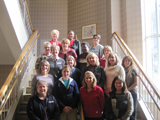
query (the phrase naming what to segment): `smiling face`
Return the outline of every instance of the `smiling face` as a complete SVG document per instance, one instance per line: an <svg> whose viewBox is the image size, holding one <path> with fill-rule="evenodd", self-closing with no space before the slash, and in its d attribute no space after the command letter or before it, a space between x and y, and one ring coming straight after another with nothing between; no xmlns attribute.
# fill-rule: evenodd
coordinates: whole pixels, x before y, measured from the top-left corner
<svg viewBox="0 0 160 120"><path fill-rule="evenodd" d="M123 82L122 81L117 79L115 82L115 84L114 84L117 91L118 91L122 90L123 84Z"/></svg>
<svg viewBox="0 0 160 120"><path fill-rule="evenodd" d="M56 48L52 48L52 55L54 56L58 56L59 52L60 51Z"/></svg>
<svg viewBox="0 0 160 120"><path fill-rule="evenodd" d="M94 36L93 41L94 44L99 44L100 38L99 40L98 36Z"/></svg>
<svg viewBox="0 0 160 120"><path fill-rule="evenodd" d="M108 59L108 55L112 52L107 48L105 49L104 50L104 54Z"/></svg>
<svg viewBox="0 0 160 120"><path fill-rule="evenodd" d="M117 60L116 61L116 56L113 54L111 54L108 59L111 66L117 65L116 64Z"/></svg>
<svg viewBox="0 0 160 120"><path fill-rule="evenodd" d="M40 83L37 88L37 93L40 95L46 95L47 93L48 88L47 88L46 84Z"/></svg>
<svg viewBox="0 0 160 120"><path fill-rule="evenodd" d="M74 36L74 33L73 32L69 32L68 34L68 38L69 40L73 40Z"/></svg>
<svg viewBox="0 0 160 120"><path fill-rule="evenodd" d="M45 62L44 61L41 65L41 74L44 73L42 74L46 73L44 74L48 73L48 64Z"/></svg>
<svg viewBox="0 0 160 120"><path fill-rule="evenodd" d="M84 44L81 46L81 48L83 53L87 53L89 50L88 46Z"/></svg>
<svg viewBox="0 0 160 120"><path fill-rule="evenodd" d="M64 68L62 71L62 76L63 80L68 80L69 78L70 73L70 69L68 68Z"/></svg>
<svg viewBox="0 0 160 120"><path fill-rule="evenodd" d="M85 81L87 85L88 86L92 86L93 84L93 80L94 82L93 76L90 74L86 74L85 77Z"/></svg>
<svg viewBox="0 0 160 120"><path fill-rule="evenodd" d="M51 47L49 45L45 45L44 48L44 53L48 55L51 51Z"/></svg>
<svg viewBox="0 0 160 120"><path fill-rule="evenodd" d="M52 35L52 38L54 42L56 42L58 38L58 35L55 31Z"/></svg>
<svg viewBox="0 0 160 120"><path fill-rule="evenodd" d="M96 57L92 56L91 55L88 59L90 65L94 66L95 64L96 66Z"/></svg>
<svg viewBox="0 0 160 120"><path fill-rule="evenodd" d="M72 58L68 58L66 62L67 62L67 66L68 65L72 68L73 67L75 62Z"/></svg>
<svg viewBox="0 0 160 120"><path fill-rule="evenodd" d="M127 68L131 65L131 59L130 61L127 57L124 61L124 65L126 69Z"/></svg>
<svg viewBox="0 0 160 120"><path fill-rule="evenodd" d="M63 42L62 45L62 49L68 50L68 43L67 42Z"/></svg>

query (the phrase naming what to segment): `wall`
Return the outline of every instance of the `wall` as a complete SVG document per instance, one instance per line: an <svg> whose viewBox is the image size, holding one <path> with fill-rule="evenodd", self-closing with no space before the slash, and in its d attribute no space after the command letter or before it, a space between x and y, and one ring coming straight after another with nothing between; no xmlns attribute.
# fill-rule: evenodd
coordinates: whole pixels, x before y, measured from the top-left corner
<svg viewBox="0 0 160 120"><path fill-rule="evenodd" d="M110 40L111 33L110 28L110 11L111 11L109 6L110 2L110 0L86 0L68 0L68 30L72 30L76 32L75 33L82 44L82 42L85 41L89 42L90 45L92 45L92 39L82 40L82 26L87 25L94 23L98 24L97 25L97 34L99 34L101 35L101 39L100 43L104 45L108 43L107 41ZM109 26L109 27L107 26L108 24ZM109 13L109 18L108 16Z"/></svg>
<svg viewBox="0 0 160 120"><path fill-rule="evenodd" d="M8 75L12 69L13 65L0 65L0 88L1 88L5 81L8 76Z"/></svg>
<svg viewBox="0 0 160 120"><path fill-rule="evenodd" d="M35 29L39 30L40 36L38 39L37 44L37 48L38 55L44 51L43 48L43 42L46 41L51 40L51 34L50 34L53 29L56 29L60 31L60 36L58 40L61 41L63 37L64 38L67 37L68 27L68 0L27 0L27 5L28 3L29 11L31 16L32 26L33 24L33 29Z"/></svg>

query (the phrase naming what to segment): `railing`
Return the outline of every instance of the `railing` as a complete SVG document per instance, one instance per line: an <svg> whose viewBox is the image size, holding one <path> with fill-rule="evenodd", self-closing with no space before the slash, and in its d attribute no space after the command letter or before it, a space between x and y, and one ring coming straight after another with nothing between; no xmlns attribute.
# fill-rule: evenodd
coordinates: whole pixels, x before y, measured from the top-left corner
<svg viewBox="0 0 160 120"><path fill-rule="evenodd" d="M139 76L139 82L138 86L139 90L139 96L140 98L144 103L153 120L160 120L160 96L149 78L144 72L141 65L138 61L134 55L122 39L115 31L112 35L113 45L113 49L120 57L121 55L120 59L121 59L125 56L123 55L130 55L132 57L135 64L135 66Z"/></svg>
<svg viewBox="0 0 160 120"><path fill-rule="evenodd" d="M27 3L26 0L19 0L20 8L21 8L21 12L23 19L23 21L26 27L26 30L28 34L28 38L30 38L33 33L33 28L30 16Z"/></svg>
<svg viewBox="0 0 160 120"><path fill-rule="evenodd" d="M13 67L5 82L0 90L0 120L2 120L6 119L9 114L12 107L15 103L16 102L19 100L20 96L19 92L20 90L20 85L25 73L28 69L27 67L29 66L31 59L32 59L36 52L36 48L35 44L38 37L39 37L38 32L36 29L24 48L22 52L17 61Z"/></svg>

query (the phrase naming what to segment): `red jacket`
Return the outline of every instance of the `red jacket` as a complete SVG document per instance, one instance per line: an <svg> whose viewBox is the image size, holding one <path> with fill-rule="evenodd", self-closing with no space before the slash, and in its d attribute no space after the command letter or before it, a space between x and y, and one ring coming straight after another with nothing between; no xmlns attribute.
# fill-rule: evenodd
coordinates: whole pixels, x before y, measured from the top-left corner
<svg viewBox="0 0 160 120"><path fill-rule="evenodd" d="M104 108L104 103L105 99L104 97L104 93L101 87L97 86L93 87L91 91L91 92L88 93L86 88L83 85L80 89L80 93L82 105L83 105L84 113L85 117L102 117L102 112Z"/></svg>
<svg viewBox="0 0 160 120"><path fill-rule="evenodd" d="M68 48L69 49L67 53L66 52L66 57L70 55L74 57L77 62L77 55L74 49ZM59 53L59 58L60 56L63 60L64 58L64 54L62 48ZM65 59L65 61L66 61L66 60Z"/></svg>
<svg viewBox="0 0 160 120"><path fill-rule="evenodd" d="M101 65L104 69L106 65L106 60L103 56L103 58L100 58L99 63L100 61L100 67Z"/></svg>
<svg viewBox="0 0 160 120"><path fill-rule="evenodd" d="M56 45L58 45L61 49L61 42L57 41L56 40ZM53 44L53 40L49 41L47 41L51 43L52 46Z"/></svg>

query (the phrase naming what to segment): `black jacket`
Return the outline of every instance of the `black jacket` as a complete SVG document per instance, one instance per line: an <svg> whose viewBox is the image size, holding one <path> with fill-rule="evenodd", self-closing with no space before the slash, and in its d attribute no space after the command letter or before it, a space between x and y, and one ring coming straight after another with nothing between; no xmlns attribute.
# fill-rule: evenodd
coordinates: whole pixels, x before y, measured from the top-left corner
<svg viewBox="0 0 160 120"><path fill-rule="evenodd" d="M95 70L95 74L94 74L97 80L97 85L101 87L103 89L106 82L106 76L104 70L102 66L96 66ZM87 67L88 66L84 66L82 70L81 77L81 83L84 78L85 72L88 71L89 71L89 66Z"/></svg>
<svg viewBox="0 0 160 120"><path fill-rule="evenodd" d="M28 102L27 109L27 114L30 120L44 120L45 112L46 111L48 118L48 120L55 119L53 120L58 120L59 114L60 112L58 104L54 96L48 94L46 100L46 106L45 108L41 99L40 99L38 95L35 95L30 98Z"/></svg>
<svg viewBox="0 0 160 120"><path fill-rule="evenodd" d="M76 51L77 56L78 58L81 53L81 45L79 40L75 40L72 46L69 47L73 49Z"/></svg>

